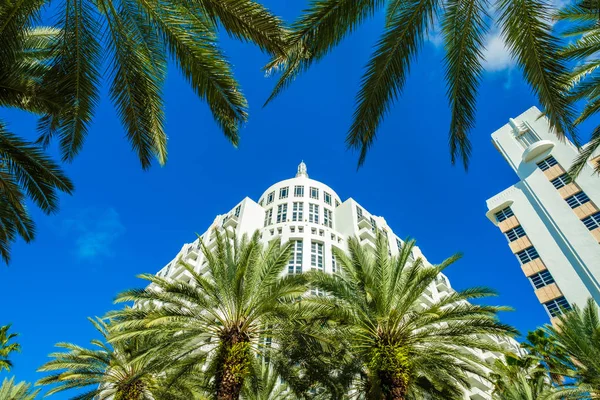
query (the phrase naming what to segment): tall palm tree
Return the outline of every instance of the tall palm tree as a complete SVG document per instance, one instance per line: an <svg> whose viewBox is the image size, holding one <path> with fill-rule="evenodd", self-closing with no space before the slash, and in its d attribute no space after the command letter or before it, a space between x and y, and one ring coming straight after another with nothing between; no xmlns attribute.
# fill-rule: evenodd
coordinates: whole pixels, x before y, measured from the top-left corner
<svg viewBox="0 0 600 400"><path fill-rule="evenodd" d="M571 370L571 376L580 384L588 387L592 398L600 400L600 311L594 300L590 298L583 309L576 306L570 311L561 316L557 327L547 326L550 337L558 343L571 360L566 367Z"/></svg>
<svg viewBox="0 0 600 400"><path fill-rule="evenodd" d="M546 370L543 366L539 364L535 358L527 357L507 356L505 361L500 360L496 360L494 367L494 371L491 376L495 387L493 394L493 399L498 400L545 400L584 399L587 393L584 389L571 386L562 387L552 385Z"/></svg>
<svg viewBox="0 0 600 400"><path fill-rule="evenodd" d="M517 334L514 329L497 321L496 314L507 307L470 304L467 300L485 297L495 294L490 289L474 288L452 293L426 306L422 297L441 271L460 258L456 255L435 266L425 265L420 257L412 263L409 258L415 242L407 240L398 257L389 257L387 241L382 234L378 234L375 251L366 245L362 247L357 239L351 238L348 242L349 256L336 248L334 252L342 271L334 276L318 273L314 275L312 283L329 295L310 299L332 320L339 323L343 333L339 340L346 344L359 361L367 378L365 399L400 400L410 398L432 398L437 399L462 398L464 388L469 386L467 374L471 373L483 377L487 375L480 359L472 354L471 349L506 351L490 337L505 337Z"/></svg>
<svg viewBox="0 0 600 400"><path fill-rule="evenodd" d="M80 151L93 116L103 79L101 71L105 54L109 62L110 96L125 129L126 134L144 169L148 168L155 156L162 165L167 159L167 136L164 130L164 111L162 88L166 77L167 59L173 59L198 96L207 102L217 124L231 143L238 145L240 127L247 119L247 102L233 74L231 65L220 48L217 33L220 26L231 36L237 39L254 43L270 54L281 54L283 28L280 20L257 2L250 0L200 0L196 1L176 0L122 0L118 1L64 0L57 9L59 34L54 44L50 69L44 76L44 86L63 102L59 112L42 119L40 125L41 135L40 140L47 143L53 136L58 136L63 159L70 160ZM19 36L30 20L37 16L45 0L24 0L4 3L0 9L0 42L4 44L0 56L14 54L19 45Z"/></svg>
<svg viewBox="0 0 600 400"><path fill-rule="evenodd" d="M18 352L20 351L20 345L12 340L18 336L18 334L8 332L11 326L12 325L6 325L4 326L0 326L0 372L4 369L10 371L13 365L9 357L11 353Z"/></svg>
<svg viewBox="0 0 600 400"><path fill-rule="evenodd" d="M145 345L142 341L136 340L121 341L116 347L108 343L109 333L109 325L100 318L89 319L103 339L90 341L94 348L89 349L70 343L59 343L56 345L66 351L49 354L53 359L38 369L39 372L50 372L53 373L38 380L37 385L52 385L47 395L51 395L73 389L88 389L84 394L74 396L73 399L103 399L112 398L116 400L156 400L154 394L159 392L162 388L158 374L164 370L165 366L170 361L157 358L146 352ZM192 399L192 397L173 397L173 399Z"/></svg>
<svg viewBox="0 0 600 400"><path fill-rule="evenodd" d="M570 3L558 12L556 16L557 20L567 22L567 27L562 34L567 38L572 40L562 49L561 54L563 58L576 64L568 76L568 87L570 100L574 102L583 101L584 107L574 122L576 126L597 114L600 109L600 70L600 59L598 55L600 51L600 27L598 23L598 6L595 2L587 0L581 0ZM600 126L596 126L593 131L589 142L581 151L568 172L575 178L584 168L594 152L600 147ZM593 166L596 172L600 172L600 163Z"/></svg>
<svg viewBox="0 0 600 400"><path fill-rule="evenodd" d="M494 6L499 14L497 21L511 54L523 71L524 77L538 97L552 126L560 137L573 133L572 124L573 110L563 94L565 64L557 55L559 44L551 32L550 8L547 2L540 0L498 0L490 2L482 0L313 0L303 14L292 26L286 55L273 58L267 69L282 72L269 101L291 83L299 74L324 57L346 37L377 12L386 13L384 30L366 67L357 96L353 120L345 142L349 147L360 150L359 166L363 164L368 150L373 145L378 128L397 97L402 93L412 62L417 55L424 40L435 28L434 20L440 21L446 51L444 66L448 98L451 110L449 141L452 164L460 157L466 167L472 151L468 136L475 124L477 90L483 71L484 38L488 30L490 6Z"/></svg>
<svg viewBox="0 0 600 400"><path fill-rule="evenodd" d="M39 390L32 390L31 385L25 382L14 383L14 377L10 379L5 378L2 383L0 387L0 400L34 400L38 394Z"/></svg>
<svg viewBox="0 0 600 400"><path fill-rule="evenodd" d="M58 211L58 191L70 194L73 190L73 185L60 168L50 157L45 154L40 146L22 139L9 131L7 123L0 119L0 255L7 264L10 260L10 245L19 235L27 242L32 241L35 235L35 226L25 205L26 198L30 198L46 215ZM22 34L17 41L18 48L13 52L8 52L9 46L4 41L0 53L0 107L12 107L37 114L47 119L60 108L61 98L42 83L42 76L48 69L47 63L52 42L58 35L56 29L46 28L29 29L24 25ZM9 3L5 2L0 7L0 20L9 25L10 19L3 16ZM5 31L0 30L0 40L4 40Z"/></svg>
<svg viewBox="0 0 600 400"><path fill-rule="evenodd" d="M279 320L289 317L290 308L307 289L303 275L281 277L291 255L290 244L281 245L279 241L273 241L264 249L257 232L250 238L245 234L241 239L227 236L214 230L214 252L208 249L206 243L201 244L207 264L199 272L189 265L181 263L191 278L188 283L150 275L140 276L152 283L146 289L126 291L118 296L117 302L135 301L138 306L111 314L116 318L113 340L117 342L123 338L138 337L153 337L159 344L154 352L178 361L173 373L176 377L204 374L207 382L206 386L217 400L238 399L246 380L260 376L259 362L271 348L266 338L276 340L280 326Z"/></svg>

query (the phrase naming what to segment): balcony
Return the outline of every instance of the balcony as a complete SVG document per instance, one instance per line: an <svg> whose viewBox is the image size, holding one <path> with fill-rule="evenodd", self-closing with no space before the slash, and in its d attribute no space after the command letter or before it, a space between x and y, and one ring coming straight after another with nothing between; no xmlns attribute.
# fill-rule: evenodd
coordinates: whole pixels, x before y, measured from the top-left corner
<svg viewBox="0 0 600 400"><path fill-rule="evenodd" d="M226 228L236 228L238 224L238 217L234 216L229 216L231 217L226 218L224 222L223 223L223 227Z"/></svg>
<svg viewBox="0 0 600 400"><path fill-rule="evenodd" d="M360 216L358 219L358 225L359 229L366 228L370 229L372 228L370 220L368 219L364 216Z"/></svg>
<svg viewBox="0 0 600 400"><path fill-rule="evenodd" d="M439 291L445 291L449 289L449 285L446 277L441 274L440 274L435 278L436 286Z"/></svg>
<svg viewBox="0 0 600 400"><path fill-rule="evenodd" d="M522 159L524 162L528 162L546 152L548 152L554 147L554 143L548 140L538 140L528 146L525 150L522 155Z"/></svg>
<svg viewBox="0 0 600 400"><path fill-rule="evenodd" d="M361 240L369 240L374 243L376 242L376 233L371 229L370 224L368 228L361 228L359 231L359 236Z"/></svg>
<svg viewBox="0 0 600 400"><path fill-rule="evenodd" d="M361 246L368 246L375 250L376 248L374 241L373 241L369 239L364 239L360 241Z"/></svg>
<svg viewBox="0 0 600 400"><path fill-rule="evenodd" d="M492 387L492 383L488 381L479 376L469 372L467 372L467 376L469 380L469 383L474 387L486 392L491 391Z"/></svg>
<svg viewBox="0 0 600 400"><path fill-rule="evenodd" d="M472 387L470 391L470 396L468 397L472 400L491 400L491 396L490 394L483 391L477 387Z"/></svg>

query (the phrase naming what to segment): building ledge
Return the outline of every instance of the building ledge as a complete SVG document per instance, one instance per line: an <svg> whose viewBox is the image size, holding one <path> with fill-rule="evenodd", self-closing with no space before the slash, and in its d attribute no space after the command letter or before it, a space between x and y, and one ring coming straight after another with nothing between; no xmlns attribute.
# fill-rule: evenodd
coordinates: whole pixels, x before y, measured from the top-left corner
<svg viewBox="0 0 600 400"><path fill-rule="evenodd" d="M523 153L522 158L524 162L528 162L547 151L551 150L554 146L554 143L548 140L539 140L528 147Z"/></svg>
<svg viewBox="0 0 600 400"><path fill-rule="evenodd" d="M508 200L508 199L496 205L492 208L486 213L486 217L495 225L498 225L498 223L495 216L496 212L497 212L507 207L509 207L513 204L513 200Z"/></svg>

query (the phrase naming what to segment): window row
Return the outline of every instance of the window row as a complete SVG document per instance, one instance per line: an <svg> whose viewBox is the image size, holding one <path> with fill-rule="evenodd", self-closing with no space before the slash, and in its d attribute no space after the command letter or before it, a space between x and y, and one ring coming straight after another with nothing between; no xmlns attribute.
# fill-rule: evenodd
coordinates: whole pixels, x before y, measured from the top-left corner
<svg viewBox="0 0 600 400"><path fill-rule="evenodd" d="M525 264L529 262L538 258L539 258L539 255L536 249L532 246L517 253L516 254L522 265L523 264Z"/></svg>
<svg viewBox="0 0 600 400"><path fill-rule="evenodd" d="M551 317L557 317L563 314L564 311L570 311L571 307L570 305L564 296L551 300L543 304L547 311Z"/></svg>
<svg viewBox="0 0 600 400"><path fill-rule="evenodd" d="M309 195L311 199L319 200L320 191L317 187L309 187ZM293 197L304 197L304 186L296 185L294 186ZM290 187L283 187L279 189L279 199L285 199L289 197L290 191ZM333 198L331 194L323 190L323 198L325 203L329 205L333 205ZM266 199L266 205L272 203L275 199L275 191L271 191L273 192L268 193ZM335 205L336 207L340 205L339 201L335 199ZM262 207L262 199L260 203Z"/></svg>
<svg viewBox="0 0 600 400"><path fill-rule="evenodd" d="M292 208L291 221L296 222L300 222L304 221L304 202L292 202ZM318 224L320 219L320 208L318 204L308 203L308 222ZM288 203L287 203L277 205L276 223L287 222L288 210ZM333 229L333 211L323 207L323 225ZM272 224L273 208L270 208L265 211L264 228Z"/></svg>
<svg viewBox="0 0 600 400"><path fill-rule="evenodd" d="M568 173L565 173L552 180L551 181L551 182L556 189L559 189L571 183L571 179Z"/></svg>
<svg viewBox="0 0 600 400"><path fill-rule="evenodd" d="M542 171L546 171L547 170L553 166L557 165L558 163L554 157L550 156L545 159L537 163L537 165Z"/></svg>
<svg viewBox="0 0 600 400"><path fill-rule="evenodd" d="M573 209L582 205L590 201L589 197L582 191L583 192L576 193L576 194L565 199L569 206Z"/></svg>
<svg viewBox="0 0 600 400"><path fill-rule="evenodd" d="M497 222L501 222L513 216L514 215L510 207L503 208L505 209L498 211L500 212L495 213L495 215Z"/></svg>
<svg viewBox="0 0 600 400"><path fill-rule="evenodd" d="M524 230L521 225L518 226L509 230L504 233L510 243L516 240L521 237L525 236L526 234Z"/></svg>
<svg viewBox="0 0 600 400"><path fill-rule="evenodd" d="M532 284L535 288L535 289L539 289L555 282L552 276L548 270L543 270L533 275L529 276L529 279Z"/></svg>
<svg viewBox="0 0 600 400"><path fill-rule="evenodd" d="M600 227L600 212L591 215L581 220L584 224L590 231Z"/></svg>
<svg viewBox="0 0 600 400"><path fill-rule="evenodd" d="M302 273L303 245L303 240L294 240L292 245L293 249L291 257L288 266L288 274L298 274ZM315 270L324 271L324 246L322 242L315 241L311 241L310 252L310 262L311 270ZM335 256L332 250L331 254L332 262L332 271L334 274L337 270L337 262Z"/></svg>

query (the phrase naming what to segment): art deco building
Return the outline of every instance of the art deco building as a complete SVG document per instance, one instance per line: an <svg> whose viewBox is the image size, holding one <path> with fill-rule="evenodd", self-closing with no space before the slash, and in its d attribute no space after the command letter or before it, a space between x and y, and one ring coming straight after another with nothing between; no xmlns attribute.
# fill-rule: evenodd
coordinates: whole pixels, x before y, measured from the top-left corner
<svg viewBox="0 0 600 400"><path fill-rule="evenodd" d="M517 175L520 181L487 201L487 216L505 236L525 275L530 281L537 297L553 321L565 310L571 309L574 304L583 305L590 296L600 304L600 181L600 177L593 172L592 163L597 162L598 158L591 160L575 181L570 180L567 171L578 154L577 148L568 140L560 141L551 130L548 121L537 108L532 107L492 134L493 143Z"/></svg>
<svg viewBox="0 0 600 400"><path fill-rule="evenodd" d="M333 189L323 183L309 178L305 164L301 163L294 178L281 181L268 188L262 195L257 202L247 197L237 204L227 213L217 216L212 224L200 237L210 250L216 243L213 232L215 228L233 231L239 236L260 230L261 240L266 243L274 239L293 242L293 254L289 262L287 273L300 273L312 270L319 270L334 274L338 268L332 250L335 247L345 250L348 237L358 237L363 245L375 247L376 236L378 229L387 237L390 253L396 255L403 242L388 225L384 218L371 213L351 197L343 201ZM192 243L185 244L171 262L159 271L158 275L189 281L191 277L177 262L180 258L199 268L205 260L197 240ZM453 291L446 276L441 273L421 299L423 303L430 304ZM465 399L480 400L491 400L492 384L472 375L472 389L465 394ZM474 354L491 363L502 355L496 353L472 350ZM515 350L518 345L514 340L502 340L502 344ZM426 264L428 262L416 246L413 251L413 258L422 257Z"/></svg>

